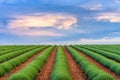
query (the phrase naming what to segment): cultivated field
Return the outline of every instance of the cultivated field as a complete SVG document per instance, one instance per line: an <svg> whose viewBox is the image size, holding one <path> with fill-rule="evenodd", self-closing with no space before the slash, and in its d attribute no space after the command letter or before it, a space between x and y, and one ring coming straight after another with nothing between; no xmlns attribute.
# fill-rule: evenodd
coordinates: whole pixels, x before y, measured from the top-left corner
<svg viewBox="0 0 120 80"><path fill-rule="evenodd" d="M0 46L0 80L120 80L120 45L71 45L67 46L39 45L16 45L12 46Z"/></svg>

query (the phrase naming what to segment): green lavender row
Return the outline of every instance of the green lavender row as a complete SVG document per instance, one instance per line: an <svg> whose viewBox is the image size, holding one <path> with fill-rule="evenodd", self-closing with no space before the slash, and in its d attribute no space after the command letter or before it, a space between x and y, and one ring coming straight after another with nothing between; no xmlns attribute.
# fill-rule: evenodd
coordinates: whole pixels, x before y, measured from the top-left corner
<svg viewBox="0 0 120 80"><path fill-rule="evenodd" d="M100 63L104 66L108 68L112 71L119 75L120 75L120 64L117 62L113 60L107 58L99 54L89 50L76 46L73 47L77 49L78 49L78 50L83 52L87 55L94 59Z"/></svg>
<svg viewBox="0 0 120 80"><path fill-rule="evenodd" d="M11 52L23 49L30 47L32 46L16 46L18 47L13 47L9 49L5 50L1 51L3 50L0 51L0 56L6 54L10 53Z"/></svg>
<svg viewBox="0 0 120 80"><path fill-rule="evenodd" d="M111 75L102 70L92 63L87 60L86 58L81 55L74 49L68 46L67 45L67 49L76 61L80 66L86 75L89 79L90 80L115 80Z"/></svg>
<svg viewBox="0 0 120 80"><path fill-rule="evenodd" d="M11 59L18 56L23 54L38 47L39 46L35 46L33 47L32 47L24 49L19 50L12 52L9 53L4 55L0 56L0 63L2 63Z"/></svg>
<svg viewBox="0 0 120 80"><path fill-rule="evenodd" d="M63 50L62 47L59 47L57 51L55 63L52 74L51 75L51 80L72 80L72 77L71 77L68 65L68 63Z"/></svg>
<svg viewBox="0 0 120 80"><path fill-rule="evenodd" d="M14 45L11 45L7 46L0 46L0 52L7 50L11 50L17 48L27 47L29 46L25 46L21 45L23 46Z"/></svg>
<svg viewBox="0 0 120 80"><path fill-rule="evenodd" d="M0 64L0 76L2 76L6 74L7 73L8 73L16 67L23 63L35 54L47 47L49 46L42 46L44 47L40 47L25 53L25 54L19 56L10 60Z"/></svg>
<svg viewBox="0 0 120 80"><path fill-rule="evenodd" d="M116 53L109 52L95 48L90 48L92 47L90 47L85 46L81 48L84 48L97 53L102 55L106 57L114 60L120 62L120 55L114 54Z"/></svg>
<svg viewBox="0 0 120 80"><path fill-rule="evenodd" d="M110 52L120 55L120 45L86 45L84 46L95 48L99 49Z"/></svg>
<svg viewBox="0 0 120 80"><path fill-rule="evenodd" d="M115 48L106 48L106 47L99 47L99 46L88 46L88 47L96 48L96 49L100 49L100 50L107 51L107 52L110 52L115 54L120 55L120 50L116 50L115 48L119 46L115 46ZM119 47L120 47L120 46Z"/></svg>
<svg viewBox="0 0 120 80"><path fill-rule="evenodd" d="M46 62L50 54L54 48L54 46L52 46L43 52L35 59L28 65L17 73L16 73L11 76L10 76L9 80L35 80L35 79L38 75L38 74L41 70L43 66Z"/></svg>

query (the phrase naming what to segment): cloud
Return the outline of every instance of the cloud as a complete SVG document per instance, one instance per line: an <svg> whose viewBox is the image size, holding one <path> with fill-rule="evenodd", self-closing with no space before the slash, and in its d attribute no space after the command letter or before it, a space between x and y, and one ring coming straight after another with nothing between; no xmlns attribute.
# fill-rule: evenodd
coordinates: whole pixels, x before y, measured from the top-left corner
<svg viewBox="0 0 120 80"><path fill-rule="evenodd" d="M36 14L38 15L28 16L19 16L15 17L16 19L15 20L11 20L8 25L9 28L14 29L20 29L20 28L24 29L28 29L32 27L37 28L41 28L52 27L58 29L68 29L73 26L73 25L77 23L77 19L73 16L69 15L65 15L53 14Z"/></svg>
<svg viewBox="0 0 120 80"><path fill-rule="evenodd" d="M103 9L103 5L101 4L94 4L96 5L92 5L82 6L82 7L89 10L102 10Z"/></svg>
<svg viewBox="0 0 120 80"><path fill-rule="evenodd" d="M83 39L85 38L81 39L80 38L80 43L83 44L116 44L120 43L120 37L103 37L105 38L95 39Z"/></svg>
<svg viewBox="0 0 120 80"><path fill-rule="evenodd" d="M56 29L58 30L63 29L65 29L66 30L72 27L77 23L77 19L73 16L71 15L61 14L45 13L35 13L34 15L30 15L18 16L12 17L15 19L10 20L7 26L7 29L8 27L10 33L23 36L61 36L64 34L60 33L54 32L49 29L49 31L45 29L47 28Z"/></svg>
<svg viewBox="0 0 120 80"><path fill-rule="evenodd" d="M120 22L120 14L118 13L103 13L98 16L93 19L96 19L98 21L108 21L113 23L118 22Z"/></svg>

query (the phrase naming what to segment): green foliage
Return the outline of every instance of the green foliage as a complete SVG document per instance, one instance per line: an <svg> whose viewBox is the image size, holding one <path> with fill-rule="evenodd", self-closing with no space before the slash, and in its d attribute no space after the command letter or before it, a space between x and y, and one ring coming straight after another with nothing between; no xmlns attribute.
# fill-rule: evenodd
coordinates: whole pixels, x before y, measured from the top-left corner
<svg viewBox="0 0 120 80"><path fill-rule="evenodd" d="M114 60L120 62L120 56L117 54L110 52L102 50L95 48L88 47L86 46L82 46L82 48L84 48L97 53L102 55L106 57Z"/></svg>
<svg viewBox="0 0 120 80"><path fill-rule="evenodd" d="M114 45L116 44L112 45L83 45L81 46L80 44L80 47L87 46L85 47L90 47L95 49L99 49L105 51L116 54L120 55L120 45Z"/></svg>
<svg viewBox="0 0 120 80"><path fill-rule="evenodd" d="M0 50L0 56L2 56L2 55L10 53L15 51L24 49L32 46L1 46L0 47L4 48L2 49L4 50Z"/></svg>
<svg viewBox="0 0 120 80"><path fill-rule="evenodd" d="M42 46L44 47L37 48L28 52L27 52L24 54L12 59L0 64L0 69L4 70L3 71L3 73L2 71L0 76L3 76L4 74L11 71L12 70L16 67L18 66L27 60L35 54L41 50L47 47L48 46ZM3 75L2 75L2 74L3 74Z"/></svg>
<svg viewBox="0 0 120 80"><path fill-rule="evenodd" d="M96 53L96 52L91 51L77 46L74 46L75 48L83 52L97 61L103 65L108 68L112 71L119 75L120 75L120 64L117 62L113 60L107 58L101 55Z"/></svg>
<svg viewBox="0 0 120 80"><path fill-rule="evenodd" d="M3 68L4 71L6 72L10 72L13 68L13 66L9 63L2 63L4 64L0 64L0 67Z"/></svg>
<svg viewBox="0 0 120 80"><path fill-rule="evenodd" d="M23 73L18 73L16 74L15 74L8 79L10 80L32 80L30 77Z"/></svg>
<svg viewBox="0 0 120 80"><path fill-rule="evenodd" d="M111 75L105 72L99 68L94 64L90 62L84 57L79 54L76 50L68 46L67 47L68 50L77 62L77 64L78 62L80 66L89 79L89 80L115 80ZM76 58L77 58L77 59L76 60ZM101 78L102 78L103 79L101 79Z"/></svg>
<svg viewBox="0 0 120 80"><path fill-rule="evenodd" d="M36 67L34 68L38 69L39 73L42 68L45 62L44 63L41 59L40 61L36 60L29 64L31 67ZM40 64L38 65L35 64Z"/></svg>
<svg viewBox="0 0 120 80"><path fill-rule="evenodd" d="M100 75L94 78L93 80L112 80L111 77L107 76L109 75L104 74L100 74Z"/></svg>
<svg viewBox="0 0 120 80"><path fill-rule="evenodd" d="M62 47L59 47L56 55L56 60L53 71L51 75L51 80L72 80L69 70L68 64L63 50Z"/></svg>
<svg viewBox="0 0 120 80"><path fill-rule="evenodd" d="M5 72L3 68L1 66L0 68L0 76L3 76Z"/></svg>
<svg viewBox="0 0 120 80"><path fill-rule="evenodd" d="M48 48L44 51L35 59L28 65L17 73L12 75L13 76L10 76L9 80L17 80L15 79L20 77L21 79L22 80L23 77L24 79L24 75L21 75L21 74L25 74L25 76L30 76L29 77L30 80L34 80L37 76L39 72L40 71L47 60L50 54L54 48L54 46L52 46ZM28 78L25 79L28 80ZM20 75L19 75L19 74L20 74Z"/></svg>
<svg viewBox="0 0 120 80"><path fill-rule="evenodd" d="M33 47L28 48L15 51L11 52L7 54L5 54L1 56L0 57L0 63L7 61L10 59L11 59L18 56L23 54L31 50L35 50L33 49L37 48L37 46Z"/></svg>
<svg viewBox="0 0 120 80"><path fill-rule="evenodd" d="M38 72L38 68L34 67L30 65L29 66L24 68L24 69L19 72L19 73L23 73L30 77L31 79L35 79L36 75L37 77Z"/></svg>

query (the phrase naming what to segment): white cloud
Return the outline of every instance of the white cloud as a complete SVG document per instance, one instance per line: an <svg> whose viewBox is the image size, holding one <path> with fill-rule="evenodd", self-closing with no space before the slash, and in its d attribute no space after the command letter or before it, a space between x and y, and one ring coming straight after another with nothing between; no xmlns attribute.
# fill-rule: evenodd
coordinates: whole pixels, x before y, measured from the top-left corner
<svg viewBox="0 0 120 80"><path fill-rule="evenodd" d="M117 13L103 13L93 19L96 19L98 21L108 21L113 23L116 22L120 22L120 14L116 12Z"/></svg>
<svg viewBox="0 0 120 80"><path fill-rule="evenodd" d="M51 14L47 13L49 14L44 13L44 14L29 16L18 16L14 17L17 19L15 20L11 20L8 25L9 28L16 29L22 28L23 30L23 28L26 29L33 27L35 28L39 28L52 27L58 29L69 29L73 25L77 23L77 19L73 16L69 15L63 15L55 14Z"/></svg>
<svg viewBox="0 0 120 80"><path fill-rule="evenodd" d="M106 37L98 39L83 39L85 38L81 39L80 38L80 43L83 44L116 44L120 43L120 37L114 37L112 38Z"/></svg>
<svg viewBox="0 0 120 80"><path fill-rule="evenodd" d="M65 29L65 30L70 28L76 24L77 23L77 19L73 16L71 15L61 14L45 13L36 13L38 14L23 16L17 16L13 17L15 18L14 20L10 20L8 25L7 26L9 30L10 33L23 36L63 36L63 34L61 33L54 32L49 30L49 31L44 29L49 28L59 29L57 30L61 29ZM40 29L43 28L42 30Z"/></svg>
<svg viewBox="0 0 120 80"><path fill-rule="evenodd" d="M89 10L102 10L103 9L103 5L101 4L94 4L96 5L92 5L82 6L82 7Z"/></svg>

